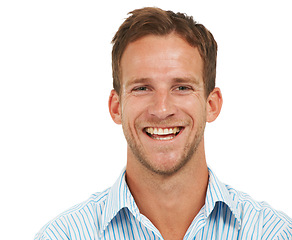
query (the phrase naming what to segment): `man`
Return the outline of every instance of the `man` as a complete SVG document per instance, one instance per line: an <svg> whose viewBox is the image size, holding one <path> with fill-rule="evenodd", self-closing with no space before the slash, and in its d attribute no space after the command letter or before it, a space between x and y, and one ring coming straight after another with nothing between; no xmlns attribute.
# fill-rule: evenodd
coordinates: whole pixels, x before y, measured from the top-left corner
<svg viewBox="0 0 292 240"><path fill-rule="evenodd" d="M207 166L204 148L204 131L206 123L214 121L220 113L222 102L222 96L219 88L215 87L217 45L211 33L202 25L195 23L191 17L155 8L145 8L133 11L121 26L113 39L113 48L112 55L114 87L109 97L109 110L114 123L121 124L128 144L126 169L111 188L101 193L94 194L90 199L68 210L46 225L37 235L35 239L186 239L292 239L292 221L285 214L276 211L266 204L256 202L247 195L221 183Z"/></svg>

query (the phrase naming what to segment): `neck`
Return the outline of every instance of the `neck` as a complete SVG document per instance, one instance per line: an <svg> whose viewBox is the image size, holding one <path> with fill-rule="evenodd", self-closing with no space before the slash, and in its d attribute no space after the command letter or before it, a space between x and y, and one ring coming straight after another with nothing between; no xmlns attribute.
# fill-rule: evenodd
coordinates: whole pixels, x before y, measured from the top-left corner
<svg viewBox="0 0 292 240"><path fill-rule="evenodd" d="M141 213L147 217L156 227L165 239L182 239L191 223L205 203L205 199L208 183L208 171L204 151L197 151L189 162L177 172L169 176L160 175L152 172L140 164L136 159L135 163L128 161L126 173L126 177L129 188Z"/></svg>

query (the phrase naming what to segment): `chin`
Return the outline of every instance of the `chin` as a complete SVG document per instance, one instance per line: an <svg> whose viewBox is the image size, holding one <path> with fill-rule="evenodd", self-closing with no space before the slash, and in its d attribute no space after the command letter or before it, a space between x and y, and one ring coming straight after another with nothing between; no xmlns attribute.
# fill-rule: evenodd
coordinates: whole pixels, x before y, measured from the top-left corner
<svg viewBox="0 0 292 240"><path fill-rule="evenodd" d="M140 161L147 169L156 174L167 176L173 175L174 174L179 171L182 167L186 165L189 160L189 159L184 157L184 158L181 157L173 158L173 156L169 158L164 156L163 158L155 157L151 158L154 159L156 159L155 162L144 159L141 161L140 159ZM181 160L176 160L179 159Z"/></svg>

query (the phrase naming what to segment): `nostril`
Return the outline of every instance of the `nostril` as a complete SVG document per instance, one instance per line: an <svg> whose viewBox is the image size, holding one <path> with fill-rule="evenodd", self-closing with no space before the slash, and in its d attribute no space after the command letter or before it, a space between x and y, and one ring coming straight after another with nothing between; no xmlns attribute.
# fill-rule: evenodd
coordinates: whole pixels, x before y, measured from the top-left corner
<svg viewBox="0 0 292 240"><path fill-rule="evenodd" d="M164 119L175 114L175 108L169 104L169 105L165 106L167 105L162 106L158 104L153 104L149 110L149 114L156 117L160 119Z"/></svg>

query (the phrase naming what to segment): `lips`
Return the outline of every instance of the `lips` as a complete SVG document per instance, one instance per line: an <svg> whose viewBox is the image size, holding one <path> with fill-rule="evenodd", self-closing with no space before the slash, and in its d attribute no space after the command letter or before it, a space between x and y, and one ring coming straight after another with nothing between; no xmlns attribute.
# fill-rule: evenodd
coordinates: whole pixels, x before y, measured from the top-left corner
<svg viewBox="0 0 292 240"><path fill-rule="evenodd" d="M181 127L162 128L152 127L148 127L144 129L144 130L147 135L153 139L158 140L170 140L176 137L180 132L183 128Z"/></svg>

